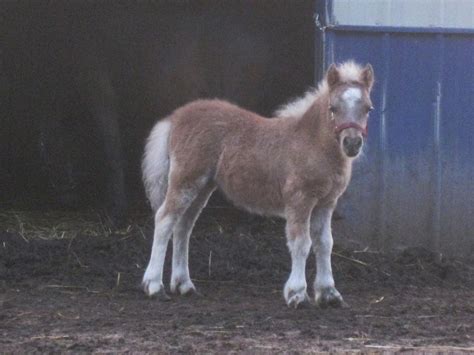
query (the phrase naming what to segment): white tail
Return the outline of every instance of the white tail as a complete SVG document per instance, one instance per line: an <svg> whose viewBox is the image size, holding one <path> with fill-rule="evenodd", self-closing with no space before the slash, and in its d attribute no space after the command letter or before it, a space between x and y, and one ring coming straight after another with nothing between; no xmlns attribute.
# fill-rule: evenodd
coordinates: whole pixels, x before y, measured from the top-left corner
<svg viewBox="0 0 474 355"><path fill-rule="evenodd" d="M144 156L142 163L142 172L145 189L147 196L154 211L156 212L163 202L165 198L168 185L168 177L170 165L169 154L169 136L171 124L167 118L157 123L152 130L146 144Z"/></svg>

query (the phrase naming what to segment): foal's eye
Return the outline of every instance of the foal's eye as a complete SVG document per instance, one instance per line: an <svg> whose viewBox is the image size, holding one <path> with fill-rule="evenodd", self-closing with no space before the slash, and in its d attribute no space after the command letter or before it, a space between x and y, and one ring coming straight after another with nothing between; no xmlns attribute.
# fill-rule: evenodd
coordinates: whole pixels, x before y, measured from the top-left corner
<svg viewBox="0 0 474 355"><path fill-rule="evenodd" d="M337 112L337 108L334 106L330 105L329 108L330 112L334 114Z"/></svg>

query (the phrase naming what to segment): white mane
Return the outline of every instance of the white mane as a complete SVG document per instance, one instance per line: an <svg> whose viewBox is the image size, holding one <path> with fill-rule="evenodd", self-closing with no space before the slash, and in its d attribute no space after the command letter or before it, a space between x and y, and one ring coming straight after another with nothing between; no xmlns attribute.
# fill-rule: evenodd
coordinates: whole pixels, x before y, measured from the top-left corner
<svg viewBox="0 0 474 355"><path fill-rule="evenodd" d="M274 115L281 118L290 117L295 117L297 118L303 116L318 97L327 93L329 89L326 77L319 83L318 88L312 88L306 92L303 96L296 99L286 104L275 111ZM363 69L358 64L353 61L347 61L337 66L341 81L345 82L356 81L360 80L360 75Z"/></svg>

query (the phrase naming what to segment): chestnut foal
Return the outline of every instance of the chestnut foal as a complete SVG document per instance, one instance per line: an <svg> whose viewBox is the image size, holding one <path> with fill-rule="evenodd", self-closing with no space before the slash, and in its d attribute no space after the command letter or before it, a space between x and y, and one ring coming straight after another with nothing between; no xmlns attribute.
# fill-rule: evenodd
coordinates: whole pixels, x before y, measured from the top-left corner
<svg viewBox="0 0 474 355"><path fill-rule="evenodd" d="M343 299L335 287L331 265L331 256L333 241L331 230L331 217L338 199L345 190L350 180L352 163L361 151L367 131L368 114L372 107L370 94L374 79L373 69L370 64L363 68L353 62L347 62L340 65L331 65L318 88L277 111L275 118L268 119L221 100L200 100L187 104L156 124L148 139L142 166L145 188L155 214L155 229L150 261L143 278L143 286L146 294L169 300L162 281L164 261L169 239L173 236L172 272L170 288L173 293L185 294L196 291L189 274L188 263L189 238L195 222L213 191L218 188L236 205L255 213L285 217L287 242L292 261L291 273L282 293L288 306L295 307L308 300L305 270L306 260L312 245L316 258L317 271L314 287L316 305L323 307L344 305Z"/></svg>

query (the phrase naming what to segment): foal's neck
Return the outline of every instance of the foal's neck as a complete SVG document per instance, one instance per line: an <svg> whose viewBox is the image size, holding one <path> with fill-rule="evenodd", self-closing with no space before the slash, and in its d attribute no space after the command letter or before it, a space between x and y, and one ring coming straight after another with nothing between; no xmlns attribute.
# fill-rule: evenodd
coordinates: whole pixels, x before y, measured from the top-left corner
<svg viewBox="0 0 474 355"><path fill-rule="evenodd" d="M295 121L296 127L296 132L307 140L312 147L313 151L324 153L333 164L336 167L344 169L350 165L351 165L351 160L344 155L341 150L337 138L334 133L335 125L334 121L330 117L328 108L329 106L329 102L326 95L319 96L314 103L306 112L303 116Z"/></svg>
<svg viewBox="0 0 474 355"><path fill-rule="evenodd" d="M324 95L316 99L314 103L310 107L297 122L298 129L307 134L311 135L314 141L324 144L329 144L336 140L333 133L334 129L334 124L331 120L328 113L328 100Z"/></svg>

